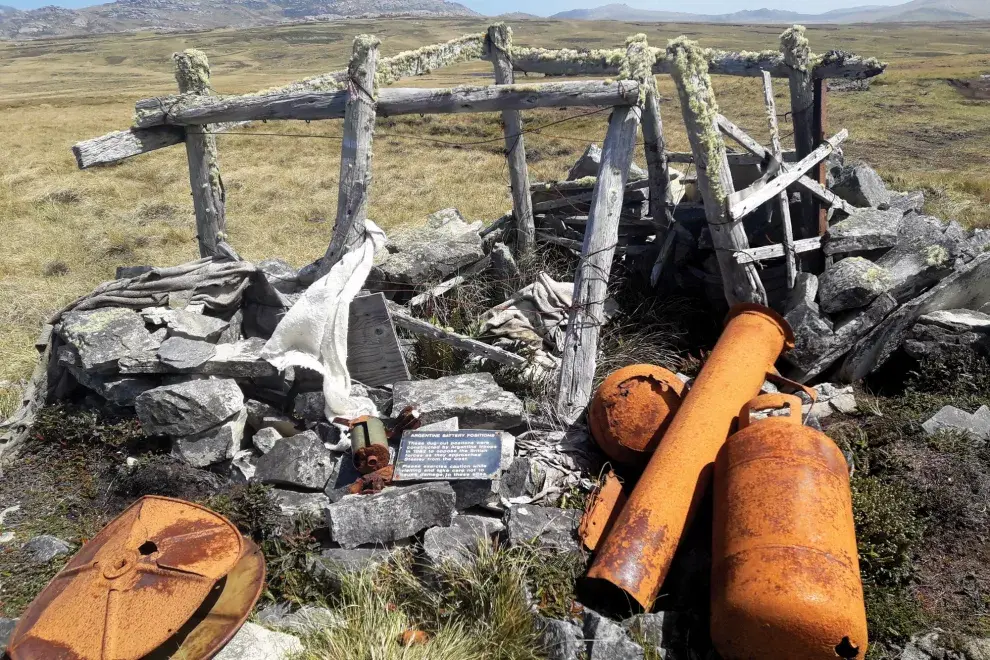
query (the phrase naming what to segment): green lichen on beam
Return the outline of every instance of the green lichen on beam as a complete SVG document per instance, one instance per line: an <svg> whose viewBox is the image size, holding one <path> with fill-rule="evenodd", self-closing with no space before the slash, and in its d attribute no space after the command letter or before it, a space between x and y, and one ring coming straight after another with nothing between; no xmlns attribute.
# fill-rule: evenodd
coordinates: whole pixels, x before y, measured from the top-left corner
<svg viewBox="0 0 990 660"><path fill-rule="evenodd" d="M655 88L655 80L653 72L653 66L656 60L655 54L651 52L646 35L641 33L629 37L626 41L627 50L618 75L620 80L632 80L640 84L638 104L641 108L645 106L646 100L651 89Z"/></svg>
<svg viewBox="0 0 990 660"><path fill-rule="evenodd" d="M425 74L436 69L470 61L482 59L486 34L469 34L444 43L427 46L416 50L404 52L392 57L381 59L378 64L376 80L378 86L390 85L402 78Z"/></svg>
<svg viewBox="0 0 990 660"><path fill-rule="evenodd" d="M593 189L597 181L597 177L592 175L578 179L565 181L557 181L539 182L535 183L530 186L530 192L536 192L570 191L578 189Z"/></svg>
<svg viewBox="0 0 990 660"><path fill-rule="evenodd" d="M555 63L568 68L576 75L580 73L582 69L591 69L601 71L619 71L625 58L625 51L621 49L601 49L585 50L563 49L528 48L512 47L513 62L523 62L528 61L547 63Z"/></svg>
<svg viewBox="0 0 990 660"><path fill-rule="evenodd" d="M368 73L368 58L372 50L376 50L380 45L380 40L372 35L362 34L355 37L353 44L352 55L348 65L348 77L357 80L363 80L367 79ZM367 90L374 95L376 95L375 90ZM377 81L377 73L375 77Z"/></svg>
<svg viewBox="0 0 990 660"><path fill-rule="evenodd" d="M795 25L783 32L780 36L781 51L783 55L785 63L792 68L804 72L808 72L813 65L810 43L806 35L806 28L801 25Z"/></svg>
<svg viewBox="0 0 990 660"><path fill-rule="evenodd" d="M175 77L180 93L189 93L201 95L206 95L210 93L210 69L207 56L204 52L196 49L188 49L180 53L173 53L173 60L175 64Z"/></svg>
<svg viewBox="0 0 990 660"><path fill-rule="evenodd" d="M695 41L690 40L684 35L668 42L667 56L673 67L673 76L683 107L688 108L696 125L697 137L702 150L708 179L713 196L722 201L727 195L721 184L721 167L723 159L724 145L717 127L717 120L719 109L712 90L712 85L709 73L709 64L704 51Z"/></svg>

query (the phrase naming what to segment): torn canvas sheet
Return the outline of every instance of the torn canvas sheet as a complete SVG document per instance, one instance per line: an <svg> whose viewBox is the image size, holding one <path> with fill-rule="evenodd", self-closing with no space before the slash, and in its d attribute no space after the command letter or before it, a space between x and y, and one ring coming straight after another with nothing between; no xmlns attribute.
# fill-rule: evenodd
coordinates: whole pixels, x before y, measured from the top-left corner
<svg viewBox="0 0 990 660"><path fill-rule="evenodd" d="M571 305L574 285L569 282L558 282L542 271L534 283L524 287L507 300L489 311L490 318L485 322L481 332L482 336L489 336L521 342L535 350L542 350L545 341L549 346L559 350L563 342L568 314Z"/></svg>
<svg viewBox="0 0 990 660"><path fill-rule="evenodd" d="M323 277L312 284L286 314L263 349L262 357L282 371L291 366L307 368L322 374L327 418L341 417L350 418L368 414L377 415L374 404L368 399L350 396L351 380L346 364L348 327L350 304L364 285L372 267L375 253L386 244L386 235L372 221L366 221L365 239L361 246L349 252Z"/></svg>

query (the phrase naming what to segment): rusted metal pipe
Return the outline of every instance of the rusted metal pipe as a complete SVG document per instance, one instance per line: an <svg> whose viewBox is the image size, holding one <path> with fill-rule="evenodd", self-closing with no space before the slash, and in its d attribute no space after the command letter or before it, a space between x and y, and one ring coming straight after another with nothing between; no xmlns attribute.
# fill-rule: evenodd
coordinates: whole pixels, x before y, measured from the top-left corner
<svg viewBox="0 0 990 660"><path fill-rule="evenodd" d="M725 441L742 406L759 393L766 376L785 347L793 347L793 333L785 320L771 309L755 304L742 304L732 308L722 335L679 409L592 566L582 588L602 601L609 601L614 608L650 610L656 598L682 536L710 483L714 460Z"/></svg>
<svg viewBox="0 0 990 660"><path fill-rule="evenodd" d="M801 401L796 397L778 394L759 397L745 406L740 414L739 429L724 446L715 462L711 634L714 645L725 660L771 657L783 660L826 660L864 658L867 647L867 623L859 568L847 464L840 450L825 434L801 424ZM788 407L790 415L751 421L752 411Z"/></svg>
<svg viewBox="0 0 990 660"><path fill-rule="evenodd" d="M578 528L578 535L585 547L590 551L595 551L612 528L627 500L626 496L623 490L622 482L615 472L611 471L606 476L601 485L593 491L589 498Z"/></svg>

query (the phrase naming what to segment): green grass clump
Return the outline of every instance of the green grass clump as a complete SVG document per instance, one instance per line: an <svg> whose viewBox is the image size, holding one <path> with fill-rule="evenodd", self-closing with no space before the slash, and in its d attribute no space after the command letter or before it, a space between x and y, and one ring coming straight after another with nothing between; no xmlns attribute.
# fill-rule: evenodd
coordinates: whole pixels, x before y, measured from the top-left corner
<svg viewBox="0 0 990 660"><path fill-rule="evenodd" d="M239 485L205 500L204 505L227 518L239 528L242 533L249 536L259 542L275 537L281 530L284 522L279 505L270 486L254 483L245 485Z"/></svg>
<svg viewBox="0 0 990 660"><path fill-rule="evenodd" d="M904 584L911 575L913 550L923 531L923 524L916 514L917 501L911 490L901 483L883 480L876 477L866 477L853 480L853 503L861 570L865 585L899 586Z"/></svg>

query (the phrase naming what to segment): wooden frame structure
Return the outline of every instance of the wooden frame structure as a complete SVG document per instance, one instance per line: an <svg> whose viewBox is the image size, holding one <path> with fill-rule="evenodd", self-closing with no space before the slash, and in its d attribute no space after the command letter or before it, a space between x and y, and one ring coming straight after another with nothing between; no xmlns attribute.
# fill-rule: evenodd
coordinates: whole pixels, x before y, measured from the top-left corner
<svg viewBox="0 0 990 660"><path fill-rule="evenodd" d="M754 262L786 255L789 283L793 284L795 254L818 249L827 222L822 207L812 228L806 222L793 233L786 226L784 244L750 249L740 219L773 198L785 209L787 187L797 186L807 207L817 204L848 209L848 205L824 188L822 160L845 138L845 131L826 141L824 78L870 78L885 70L883 62L835 50L821 57L812 54L802 27L796 25L781 36L781 50L752 53L709 50L681 37L663 49L650 47L644 34L629 38L625 49L580 51L523 48L513 45L511 29L498 23L485 32L381 59L378 40L368 35L357 36L348 68L258 93L233 96L212 96L206 55L196 50L175 55L179 95L137 101L133 127L76 144L73 148L80 169L106 164L180 143L186 144L201 256L237 256L226 240L225 197L214 135L234 125L265 119L344 119L337 217L321 269L325 272L363 237L368 193L372 179L372 145L376 116L473 112L501 112L514 211L498 223L514 227L518 254L531 251L537 238L520 112L529 109L555 107L601 107L613 109L581 242L560 238L580 245L581 257L577 271L559 382L557 409L564 420L576 420L590 400L609 273L617 248L622 202L637 136L642 129L647 155L650 216L662 248L654 272L661 268L673 236L669 162L694 162L728 302L767 302ZM763 77L774 143L768 151L718 113L711 75ZM401 78L472 60L492 62L495 85L438 89L407 89L387 87ZM690 154L667 153L654 75L669 74L675 79L692 149ZM769 78L788 78L797 149L794 154L781 151ZM728 171L730 162L764 163L770 159L780 162L779 176L736 195ZM607 76L612 79L515 85L514 72L564 76ZM723 132L741 144L748 154L727 154ZM519 364L515 359L499 352L501 362Z"/></svg>

